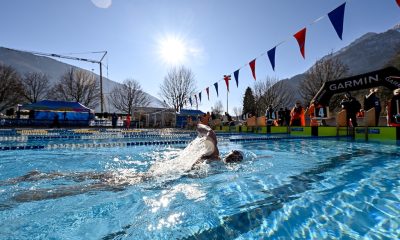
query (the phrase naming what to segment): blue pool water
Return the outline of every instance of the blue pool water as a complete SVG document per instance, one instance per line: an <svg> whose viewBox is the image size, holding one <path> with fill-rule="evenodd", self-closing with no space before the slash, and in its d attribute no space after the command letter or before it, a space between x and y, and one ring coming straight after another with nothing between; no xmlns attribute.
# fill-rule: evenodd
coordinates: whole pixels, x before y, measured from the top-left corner
<svg viewBox="0 0 400 240"><path fill-rule="evenodd" d="M219 162L201 165L197 168L178 174L173 178L160 176L138 182L136 175L148 171L154 164L178 158L187 144L170 144L91 147L94 140L82 141L90 147L64 147L60 145L38 150L0 151L0 239L267 239L398 239L400 235L400 155L399 146L331 139L280 139L240 141L244 138L255 137L250 135L219 135L219 147L222 156L234 148L244 152L244 161L240 164L225 165ZM21 145L36 145L31 140Z"/></svg>

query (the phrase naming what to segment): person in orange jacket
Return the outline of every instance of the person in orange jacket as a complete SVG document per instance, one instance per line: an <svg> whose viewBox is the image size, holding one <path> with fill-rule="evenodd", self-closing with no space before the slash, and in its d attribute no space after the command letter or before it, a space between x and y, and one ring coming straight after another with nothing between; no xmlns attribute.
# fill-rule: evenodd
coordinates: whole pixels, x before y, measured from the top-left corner
<svg viewBox="0 0 400 240"><path fill-rule="evenodd" d="M294 107L292 109L290 115L291 115L290 126L305 126L305 113L304 109L301 105L300 101L296 101L296 103Z"/></svg>
<svg viewBox="0 0 400 240"><path fill-rule="evenodd" d="M319 123L315 117L317 116L317 115L316 111L319 106L320 108L320 106L317 101L318 100L312 100L311 103L310 108L309 106L308 111L310 118L310 126L319 126Z"/></svg>
<svg viewBox="0 0 400 240"><path fill-rule="evenodd" d="M130 114L128 114L126 120L126 126L128 130L130 127L131 121Z"/></svg>

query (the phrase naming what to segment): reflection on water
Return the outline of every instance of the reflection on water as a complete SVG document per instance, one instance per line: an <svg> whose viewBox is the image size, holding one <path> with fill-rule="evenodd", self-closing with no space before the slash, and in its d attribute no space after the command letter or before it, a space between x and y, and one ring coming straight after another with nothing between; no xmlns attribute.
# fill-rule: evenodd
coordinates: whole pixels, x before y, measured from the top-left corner
<svg viewBox="0 0 400 240"><path fill-rule="evenodd" d="M221 156L235 148L243 151L246 159L240 164L226 165L215 162L200 165L193 169L184 163L173 168L167 168L166 164L173 164L183 148L155 147L125 149L121 148L102 150L92 153L95 157L85 159L87 149L75 156L68 152L53 152L43 161L47 152L42 152L44 156L26 161L24 157L7 155L1 160L0 170L8 177L0 176L4 183L0 188L0 237L11 240L17 234L21 239L38 238L75 239L84 237L95 239L293 239L398 239L400 226L400 194L399 181L400 155L397 147L324 140L284 140L271 142L233 143L226 141L220 144ZM100 182L94 175L89 179L80 175L97 164L100 166L96 172L98 178L107 179L121 188L94 191L66 197L18 204L11 206L5 201L21 190L32 189L58 189L64 186L82 186ZM139 172L148 172L151 167L154 172L166 174L165 181L155 179L134 185L131 181ZM32 180L6 185L4 181L26 174L32 169L38 169L39 173L26 178ZM34 179L38 176L42 177L58 168L65 170L58 173L73 172L75 177L56 176L52 179ZM184 155L190 159L200 153L188 151ZM111 172L109 177L99 176L105 172ZM11 164L17 174L10 174Z"/></svg>

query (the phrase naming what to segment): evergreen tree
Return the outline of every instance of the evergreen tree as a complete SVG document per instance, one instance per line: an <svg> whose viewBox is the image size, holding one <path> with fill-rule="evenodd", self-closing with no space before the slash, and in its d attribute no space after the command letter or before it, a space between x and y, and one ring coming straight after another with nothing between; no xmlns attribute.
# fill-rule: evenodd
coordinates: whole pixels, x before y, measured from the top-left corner
<svg viewBox="0 0 400 240"><path fill-rule="evenodd" d="M249 114L255 115L256 110L255 99L252 89L249 87L248 87L245 92L244 98L243 101L243 114Z"/></svg>

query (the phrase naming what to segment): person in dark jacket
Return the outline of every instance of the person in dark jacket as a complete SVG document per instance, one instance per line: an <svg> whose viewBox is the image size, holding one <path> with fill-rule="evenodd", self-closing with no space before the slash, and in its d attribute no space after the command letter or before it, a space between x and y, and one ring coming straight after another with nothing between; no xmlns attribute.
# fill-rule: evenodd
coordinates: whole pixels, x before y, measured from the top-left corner
<svg viewBox="0 0 400 240"><path fill-rule="evenodd" d="M116 113L113 113L112 118L112 127L115 128L117 124L118 117Z"/></svg>
<svg viewBox="0 0 400 240"><path fill-rule="evenodd" d="M366 111L371 110L369 109L375 108L375 126L378 126L379 122L379 119L381 111L381 107L380 100L376 95L377 91L378 93L378 88L372 88L374 89L370 89L370 93L364 97L364 104L363 109Z"/></svg>
<svg viewBox="0 0 400 240"><path fill-rule="evenodd" d="M361 108L361 105L358 100L357 101L354 97L353 98L349 92L346 92L343 99L340 104L341 104L342 109L346 110L346 114L347 124L349 125L350 120L351 118L352 125L355 127L359 126L358 125L356 116L357 112L359 112Z"/></svg>

